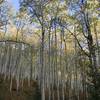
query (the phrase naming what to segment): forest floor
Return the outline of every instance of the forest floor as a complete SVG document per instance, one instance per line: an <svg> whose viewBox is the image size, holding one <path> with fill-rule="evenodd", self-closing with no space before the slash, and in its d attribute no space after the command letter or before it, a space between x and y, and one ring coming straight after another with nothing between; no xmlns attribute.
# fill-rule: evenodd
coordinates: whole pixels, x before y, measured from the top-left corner
<svg viewBox="0 0 100 100"><path fill-rule="evenodd" d="M38 87L36 82L31 82L33 83L29 86L28 87L28 83L26 80L24 83L23 88L21 87L20 86L18 91L17 88L16 83L13 79L13 83L11 91L10 90L10 81L9 80L5 80L5 82L3 76L0 76L0 100L40 100L40 94L38 90Z"/></svg>

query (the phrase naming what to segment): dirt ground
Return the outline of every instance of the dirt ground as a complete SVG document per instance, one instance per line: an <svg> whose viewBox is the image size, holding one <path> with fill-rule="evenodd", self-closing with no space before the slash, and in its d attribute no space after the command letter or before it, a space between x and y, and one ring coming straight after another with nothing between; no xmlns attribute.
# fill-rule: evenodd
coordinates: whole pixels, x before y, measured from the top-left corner
<svg viewBox="0 0 100 100"><path fill-rule="evenodd" d="M13 79L13 83L11 91L10 90L10 81L6 80L5 79L5 82L2 76L0 76L0 100L42 100L39 98L41 98L38 87L36 82L32 82L30 87L29 85L28 87L28 84L26 80L24 83L23 88L21 87L20 86L18 91L16 87L16 83Z"/></svg>

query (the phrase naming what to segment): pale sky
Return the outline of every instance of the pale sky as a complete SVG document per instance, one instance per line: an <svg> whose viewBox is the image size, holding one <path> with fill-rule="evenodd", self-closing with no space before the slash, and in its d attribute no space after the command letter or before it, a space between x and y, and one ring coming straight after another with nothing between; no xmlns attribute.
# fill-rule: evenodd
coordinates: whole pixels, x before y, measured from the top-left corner
<svg viewBox="0 0 100 100"><path fill-rule="evenodd" d="M17 11L19 8L19 0L7 0L10 4L11 2L11 4Z"/></svg>

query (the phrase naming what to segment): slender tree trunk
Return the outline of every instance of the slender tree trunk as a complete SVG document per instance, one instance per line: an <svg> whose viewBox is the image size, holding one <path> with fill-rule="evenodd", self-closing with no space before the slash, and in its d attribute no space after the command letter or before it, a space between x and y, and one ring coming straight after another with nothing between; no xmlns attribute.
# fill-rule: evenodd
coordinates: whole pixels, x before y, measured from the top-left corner
<svg viewBox="0 0 100 100"><path fill-rule="evenodd" d="M97 77L98 72L97 67L96 55L94 46L93 41L93 37L91 33L90 24L88 16L88 13L85 14L86 13L83 13L84 15L84 19L87 31L87 39L86 37L87 40L89 53L89 57L90 65L89 66L91 70L92 74L92 78L93 78L92 82L94 85L94 94L93 92L94 97L93 98L97 100L99 100L99 95L97 89L98 91Z"/></svg>

